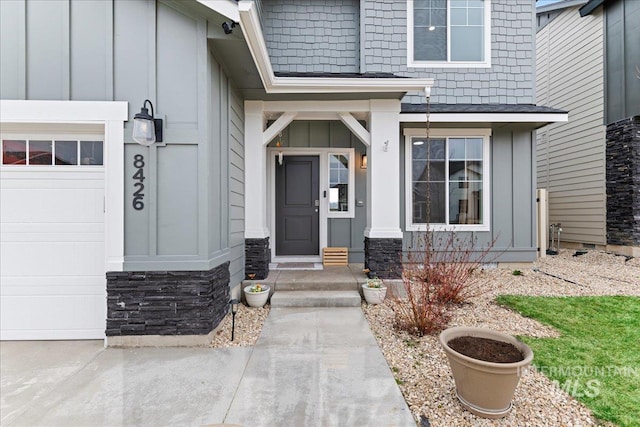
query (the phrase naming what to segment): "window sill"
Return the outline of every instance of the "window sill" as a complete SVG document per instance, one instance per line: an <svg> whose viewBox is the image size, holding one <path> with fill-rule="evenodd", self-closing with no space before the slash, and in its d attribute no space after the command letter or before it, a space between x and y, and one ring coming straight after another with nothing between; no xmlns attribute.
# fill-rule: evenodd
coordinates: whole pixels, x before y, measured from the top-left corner
<svg viewBox="0 0 640 427"><path fill-rule="evenodd" d="M491 227L487 224L454 225L438 224L411 224L406 227L406 231L427 232L425 231L447 232L489 232Z"/></svg>
<svg viewBox="0 0 640 427"><path fill-rule="evenodd" d="M327 214L327 218L331 219L336 218L345 218L350 219L355 218L355 213L353 212L331 212Z"/></svg>
<svg viewBox="0 0 640 427"><path fill-rule="evenodd" d="M475 62L438 62L418 61L408 60L407 67L410 68L491 68L491 61Z"/></svg>

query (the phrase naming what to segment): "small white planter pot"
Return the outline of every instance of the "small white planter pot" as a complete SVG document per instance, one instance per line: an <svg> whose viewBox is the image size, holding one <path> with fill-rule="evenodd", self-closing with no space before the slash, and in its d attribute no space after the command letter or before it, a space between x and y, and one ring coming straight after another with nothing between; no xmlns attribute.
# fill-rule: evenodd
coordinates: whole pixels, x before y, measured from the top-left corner
<svg viewBox="0 0 640 427"><path fill-rule="evenodd" d="M270 287L266 285L262 285L264 290L260 292L251 292L250 290L252 286L246 286L244 289L245 296L247 303L250 307L263 307L266 303L269 297Z"/></svg>
<svg viewBox="0 0 640 427"><path fill-rule="evenodd" d="M366 283L362 285L362 287L364 296L367 303L373 305L382 303L386 295L387 288L383 286L379 288L372 288L368 287Z"/></svg>

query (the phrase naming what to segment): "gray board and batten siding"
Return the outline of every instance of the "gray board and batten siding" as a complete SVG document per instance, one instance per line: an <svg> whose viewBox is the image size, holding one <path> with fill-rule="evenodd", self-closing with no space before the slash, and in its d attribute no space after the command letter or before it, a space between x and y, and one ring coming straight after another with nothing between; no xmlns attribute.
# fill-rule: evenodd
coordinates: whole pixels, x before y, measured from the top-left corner
<svg viewBox="0 0 640 427"><path fill-rule="evenodd" d="M262 5L262 17L266 43L275 72L386 72L408 77L431 78L435 80L431 95L432 102L447 104L463 103L470 104L532 104L534 100L534 70L535 6L532 0L491 0L491 68L463 68L407 67L407 0L263 0ZM424 103L424 94L408 94L403 102Z"/></svg>
<svg viewBox="0 0 640 427"><path fill-rule="evenodd" d="M238 283L243 279L244 179L243 99L207 44L207 19L172 1L102 1L0 1L2 50L0 95L2 99L125 101L129 102L129 120L125 125L125 270L191 270L206 271L230 260L231 284ZM147 148L134 143L131 138L132 120L146 98L153 101L156 117L164 118L164 142ZM134 160L136 154L144 155L144 210L136 210L132 207Z"/></svg>
<svg viewBox="0 0 640 427"><path fill-rule="evenodd" d="M506 126L494 129L490 138L490 179L489 183L491 196L490 219L490 231L459 232L455 233L464 241L472 241L478 253L493 242L493 247L484 262L534 262L537 257L536 227L535 172L533 165L535 155L534 132ZM405 231L403 238L404 249L410 251L418 249L424 237L422 232ZM406 219L405 164L402 160L401 165L401 225L404 231ZM405 157L405 144L401 143L401 158ZM415 128L418 126L412 125L404 128Z"/></svg>
<svg viewBox="0 0 640 427"><path fill-rule="evenodd" d="M606 245L606 207L605 168L604 83L604 17L601 9L586 17L581 17L579 12L580 4L556 12L556 17L539 30L536 36L536 100L539 105L551 105L569 112L570 121L564 123L555 123L537 130L537 186L548 190L549 223L562 223L562 241L601 245Z"/></svg>
<svg viewBox="0 0 640 427"><path fill-rule="evenodd" d="M532 132L503 127L493 131L490 144L491 230L487 232L473 232L472 237L476 242L476 248L485 247L495 240L492 253L488 258L491 262L513 262L534 261L537 256L535 229L536 208L535 195L535 171L532 164L535 153ZM343 246L349 248L349 262L363 262L363 237L366 224L366 169L362 169L357 165L361 154L365 152L365 148L340 121L294 121L283 132L280 140L282 147L300 148L319 147L354 148L356 159L356 188L355 199L364 201L364 206L356 206L355 218L329 218L328 223L328 246ZM404 159L405 151L403 141L400 145L401 155L401 189L399 187L401 208L401 227L405 230L405 164ZM403 243L406 250L414 249L414 243L420 240L420 233L406 231L403 237ZM460 232L460 236L469 237L470 233ZM275 147L275 142L270 142L269 147Z"/></svg>
<svg viewBox="0 0 640 427"><path fill-rule="evenodd" d="M366 147L339 121L294 121L282 132L282 136L279 140L283 148L354 148L355 154L355 200L365 202L360 206L356 202L354 218L329 218L327 229L327 247L349 247L349 262L360 263L364 262L364 230L366 226L366 169L360 168L361 155L366 152ZM267 147L274 148L277 141L272 141Z"/></svg>
<svg viewBox="0 0 640 427"><path fill-rule="evenodd" d="M605 107L605 124L610 124L629 117L640 115L640 1L632 0L623 0L605 2L605 50L606 54L605 79Z"/></svg>

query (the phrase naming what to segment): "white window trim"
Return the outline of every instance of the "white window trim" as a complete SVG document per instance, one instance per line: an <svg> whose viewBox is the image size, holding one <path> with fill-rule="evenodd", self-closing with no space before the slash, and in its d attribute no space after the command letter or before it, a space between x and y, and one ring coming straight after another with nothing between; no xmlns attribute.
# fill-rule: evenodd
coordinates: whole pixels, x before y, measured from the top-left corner
<svg viewBox="0 0 640 427"><path fill-rule="evenodd" d="M491 68L491 0L484 0L485 4L484 15L484 61L422 61L414 59L414 0L407 0L407 67L412 68ZM448 57L450 54L450 33L449 29L450 17L450 9L447 5L447 47Z"/></svg>
<svg viewBox="0 0 640 427"><path fill-rule="evenodd" d="M490 231L491 198L490 193L491 186L490 163L490 145L491 129L447 129L443 128L431 129L429 133L429 138L443 138L470 137L483 138L483 210L482 214L483 224L413 224L412 181L412 137L427 137L425 128L405 128L404 132L405 140L405 230L410 231ZM445 214L447 218L449 201L448 191L445 191Z"/></svg>
<svg viewBox="0 0 640 427"><path fill-rule="evenodd" d="M327 213L327 218L355 218L355 151L352 147L348 149L331 149L326 156L326 166L327 170L326 181L320 187L326 186L327 190L327 201L326 205ZM348 211L331 211L329 205L328 196L330 189L330 155L347 155L349 160L348 167L349 167L348 188ZM322 192L320 197L322 198Z"/></svg>
<svg viewBox="0 0 640 427"><path fill-rule="evenodd" d="M5 133L0 140L0 169L14 170L25 170L29 171L42 170L65 171L83 169L95 169L104 168L104 135L99 133L91 134L84 134L80 136L71 134L55 134L54 139L50 135L44 136L34 133L30 134L20 133ZM81 150L81 141L103 142L103 164L99 165L88 165L79 163L75 165L55 165L55 141L76 141L77 158L80 162ZM3 163L4 159L4 152L2 149L2 140L22 140L27 142L26 147L27 151L26 156L26 163L13 165ZM39 164L35 165L29 163L29 145L30 141L47 141L52 143L52 164L48 165Z"/></svg>

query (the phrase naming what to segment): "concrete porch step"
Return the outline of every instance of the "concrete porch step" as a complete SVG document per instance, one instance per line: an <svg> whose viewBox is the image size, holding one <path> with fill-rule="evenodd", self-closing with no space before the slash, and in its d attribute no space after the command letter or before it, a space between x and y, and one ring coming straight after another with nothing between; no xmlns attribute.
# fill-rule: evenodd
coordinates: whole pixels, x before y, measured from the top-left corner
<svg viewBox="0 0 640 427"><path fill-rule="evenodd" d="M311 291L305 290L287 291L277 290L271 298L271 308L284 307L359 307L361 304L361 296L356 290L346 291Z"/></svg>
<svg viewBox="0 0 640 427"><path fill-rule="evenodd" d="M323 277L318 277L317 281L283 280L278 280L275 286L275 291L358 291L358 283L355 279L339 280L333 280L329 281L322 278Z"/></svg>

